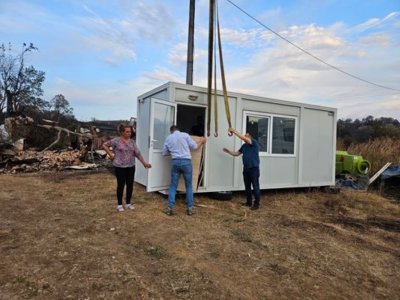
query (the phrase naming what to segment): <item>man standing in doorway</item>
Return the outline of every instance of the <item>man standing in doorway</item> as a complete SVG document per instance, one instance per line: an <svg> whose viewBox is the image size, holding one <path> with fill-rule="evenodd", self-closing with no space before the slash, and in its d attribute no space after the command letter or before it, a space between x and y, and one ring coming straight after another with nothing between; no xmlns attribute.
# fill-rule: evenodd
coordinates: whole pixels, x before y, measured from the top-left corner
<svg viewBox="0 0 400 300"><path fill-rule="evenodd" d="M186 133L180 132L177 126L174 125L170 127L170 134L166 139L161 154L166 155L170 154L172 158L171 173L171 180L168 197L168 206L165 211L168 216L172 215L172 211L175 204L175 200L176 192L180 176L182 174L184 178L185 184L187 207L187 213L190 217L193 213L194 202L193 198L192 175L192 163L190 150L195 150L201 145L205 143L206 139L204 137L200 138L197 143Z"/></svg>
<svg viewBox="0 0 400 300"><path fill-rule="evenodd" d="M252 137L250 133L243 135L233 128L229 128L228 131L232 133L245 142L238 151L233 151L223 147L223 151L233 156L238 156L242 155L243 163L243 176L246 194L246 202L241 205L250 206L253 211L259 209L260 203L260 191L259 180L260 172L259 167L260 163L259 156L259 146L257 141ZM251 186L253 186L254 204L252 200L252 195Z"/></svg>

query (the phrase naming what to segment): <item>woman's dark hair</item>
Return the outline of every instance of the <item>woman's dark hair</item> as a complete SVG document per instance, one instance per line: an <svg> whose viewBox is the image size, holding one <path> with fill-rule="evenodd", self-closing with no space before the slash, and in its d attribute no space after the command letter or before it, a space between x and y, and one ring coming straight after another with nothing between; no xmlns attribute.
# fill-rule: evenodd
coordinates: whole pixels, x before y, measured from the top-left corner
<svg viewBox="0 0 400 300"><path fill-rule="evenodd" d="M121 124L118 125L118 131L121 135L125 130L126 128L130 128L132 131L132 127L129 125L121 123Z"/></svg>

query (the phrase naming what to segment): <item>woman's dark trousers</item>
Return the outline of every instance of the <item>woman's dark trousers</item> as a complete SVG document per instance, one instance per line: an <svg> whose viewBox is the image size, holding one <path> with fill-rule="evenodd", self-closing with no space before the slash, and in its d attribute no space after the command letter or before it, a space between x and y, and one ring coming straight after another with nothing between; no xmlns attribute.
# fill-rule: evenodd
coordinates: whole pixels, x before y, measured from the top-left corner
<svg viewBox="0 0 400 300"><path fill-rule="evenodd" d="M130 204L133 190L133 184L135 171L135 167L131 167L125 168L115 167L115 173L117 181L117 195L118 205L122 205L122 202L124 187L126 184L126 204Z"/></svg>

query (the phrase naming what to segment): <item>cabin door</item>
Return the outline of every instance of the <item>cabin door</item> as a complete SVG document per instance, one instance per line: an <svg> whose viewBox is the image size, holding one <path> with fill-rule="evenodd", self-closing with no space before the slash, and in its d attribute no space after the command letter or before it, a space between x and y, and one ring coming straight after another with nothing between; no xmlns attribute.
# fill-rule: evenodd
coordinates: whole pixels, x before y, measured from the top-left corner
<svg viewBox="0 0 400 300"><path fill-rule="evenodd" d="M165 190L169 188L170 179L171 157L162 155L161 151L163 147L165 140L170 133L170 126L176 124L176 104L166 101L153 98L151 99L150 116L149 152L149 161L153 167L148 170L148 178L147 191L149 192Z"/></svg>

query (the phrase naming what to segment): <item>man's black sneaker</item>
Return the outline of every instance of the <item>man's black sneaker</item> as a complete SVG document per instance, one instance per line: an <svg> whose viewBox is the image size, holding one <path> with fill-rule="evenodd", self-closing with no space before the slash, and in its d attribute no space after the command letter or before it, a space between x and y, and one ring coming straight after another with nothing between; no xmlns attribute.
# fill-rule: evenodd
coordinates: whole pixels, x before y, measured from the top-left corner
<svg viewBox="0 0 400 300"><path fill-rule="evenodd" d="M241 203L242 206L246 206L251 207L252 205L253 204L246 202Z"/></svg>
<svg viewBox="0 0 400 300"><path fill-rule="evenodd" d="M168 207L164 210L164 213L169 216L170 216L174 213L172 213L172 209Z"/></svg>
<svg viewBox="0 0 400 300"><path fill-rule="evenodd" d="M188 208L190 209L187 209L187 214L188 216L192 216L194 213L193 209L192 208Z"/></svg>
<svg viewBox="0 0 400 300"><path fill-rule="evenodd" d="M258 210L259 208L259 206L254 206L254 204L251 208L251 210Z"/></svg>

